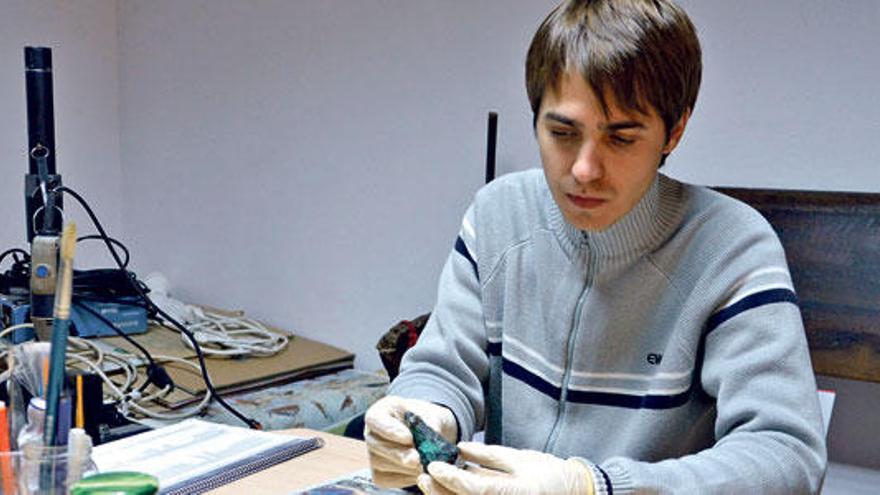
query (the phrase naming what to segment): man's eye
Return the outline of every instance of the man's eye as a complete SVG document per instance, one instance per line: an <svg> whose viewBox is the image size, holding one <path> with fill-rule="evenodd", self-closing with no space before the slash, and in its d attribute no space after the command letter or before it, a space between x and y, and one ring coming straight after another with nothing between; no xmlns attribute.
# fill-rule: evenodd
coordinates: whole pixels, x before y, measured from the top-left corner
<svg viewBox="0 0 880 495"><path fill-rule="evenodd" d="M550 135L556 138L567 139L573 139L577 134L573 131L558 129L550 129Z"/></svg>
<svg viewBox="0 0 880 495"><path fill-rule="evenodd" d="M620 146L626 146L634 143L635 141L634 139L628 138L618 135L610 135L610 139L613 144Z"/></svg>

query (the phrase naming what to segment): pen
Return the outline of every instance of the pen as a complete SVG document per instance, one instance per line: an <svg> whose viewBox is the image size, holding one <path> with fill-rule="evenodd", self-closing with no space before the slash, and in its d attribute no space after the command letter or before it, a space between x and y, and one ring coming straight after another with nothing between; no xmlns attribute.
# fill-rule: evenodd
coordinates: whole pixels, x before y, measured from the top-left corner
<svg viewBox="0 0 880 495"><path fill-rule="evenodd" d="M85 424L84 413L83 386L83 378L81 374L77 374L75 378L76 386L76 404L75 423L75 427L79 429L83 429Z"/></svg>
<svg viewBox="0 0 880 495"><path fill-rule="evenodd" d="M38 395L45 399L48 387L49 367L49 355L42 357L41 368L42 380L40 384L41 387Z"/></svg>
<svg viewBox="0 0 880 495"><path fill-rule="evenodd" d="M71 429L72 413L72 398L65 394L62 394L57 412L56 429L54 441L54 445L67 445L69 433Z"/></svg>

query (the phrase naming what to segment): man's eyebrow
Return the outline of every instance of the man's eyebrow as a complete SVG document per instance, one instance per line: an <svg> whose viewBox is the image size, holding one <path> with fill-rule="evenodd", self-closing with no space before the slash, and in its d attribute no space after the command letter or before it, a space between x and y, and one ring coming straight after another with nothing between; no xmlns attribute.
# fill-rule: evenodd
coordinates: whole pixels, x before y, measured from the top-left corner
<svg viewBox="0 0 880 495"><path fill-rule="evenodd" d="M610 123L602 127L602 130L606 132L613 132L621 130L634 129L646 129L646 125L644 123L637 120L629 120ZM578 128L582 128L583 124L575 120L555 112L548 112L543 115L545 119L550 120L569 126Z"/></svg>
<svg viewBox="0 0 880 495"><path fill-rule="evenodd" d="M553 112L548 112L544 114L544 118L555 121L562 124L578 128L583 127L580 123L570 118L564 116L560 114Z"/></svg>
<svg viewBox="0 0 880 495"><path fill-rule="evenodd" d="M645 129L646 127L643 122L635 121L622 121L608 124L602 127L605 131L612 132L620 130L633 129Z"/></svg>

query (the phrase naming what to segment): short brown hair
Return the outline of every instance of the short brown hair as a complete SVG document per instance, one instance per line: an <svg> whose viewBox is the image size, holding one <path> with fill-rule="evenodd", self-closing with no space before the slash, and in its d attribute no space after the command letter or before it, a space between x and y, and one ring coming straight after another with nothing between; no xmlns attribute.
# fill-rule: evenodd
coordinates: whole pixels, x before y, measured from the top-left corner
<svg viewBox="0 0 880 495"><path fill-rule="evenodd" d="M551 12L534 35L526 60L526 81L527 91L536 125L542 99L547 89L556 90L563 74L570 69L579 72L594 92L604 111L608 112L607 90L622 108L647 113L646 104L653 106L665 124L667 134L683 115L694 107L699 89L702 69L700 45L694 27L685 12L670 0L566 0Z"/></svg>

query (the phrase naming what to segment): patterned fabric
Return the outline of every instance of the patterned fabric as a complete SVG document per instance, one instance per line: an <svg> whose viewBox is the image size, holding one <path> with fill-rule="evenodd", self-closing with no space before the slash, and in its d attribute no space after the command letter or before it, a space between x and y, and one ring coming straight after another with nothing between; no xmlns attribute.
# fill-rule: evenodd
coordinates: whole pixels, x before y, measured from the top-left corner
<svg viewBox="0 0 880 495"><path fill-rule="evenodd" d="M368 407L385 394L389 379L384 375L349 369L315 378L233 395L224 398L234 407L247 416L259 421L266 431L305 427L320 430L336 430L343 427L351 419L365 412ZM216 403L212 403L204 419L216 422L237 425L241 422Z"/></svg>
<svg viewBox="0 0 880 495"><path fill-rule="evenodd" d="M430 315L424 314L412 320L403 320L391 328L381 337L376 346L378 353L391 381L399 374L399 367L404 353L416 343Z"/></svg>

